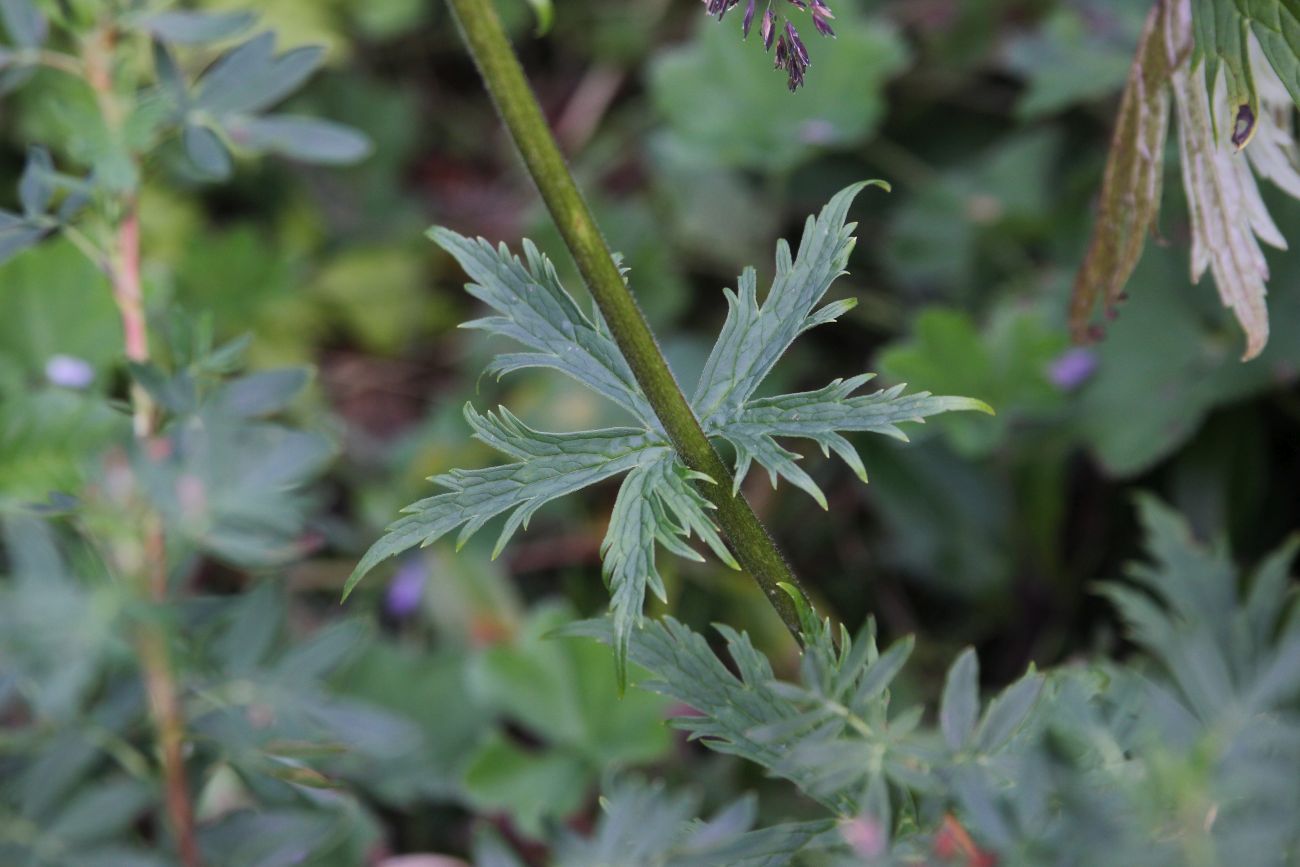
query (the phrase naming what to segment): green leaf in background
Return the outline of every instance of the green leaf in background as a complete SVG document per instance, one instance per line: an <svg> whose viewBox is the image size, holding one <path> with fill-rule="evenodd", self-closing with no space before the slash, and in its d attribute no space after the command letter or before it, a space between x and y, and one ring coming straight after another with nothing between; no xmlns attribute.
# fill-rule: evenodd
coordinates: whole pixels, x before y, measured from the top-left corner
<svg viewBox="0 0 1300 867"><path fill-rule="evenodd" d="M214 14L183 10L171 10L148 15L139 22L139 26L156 37L167 42L183 44L213 42L233 37L252 26L256 19L254 14L247 12L220 13Z"/></svg>
<svg viewBox="0 0 1300 867"><path fill-rule="evenodd" d="M970 456L986 455L1003 442L1013 424L1049 419L1065 406L1063 391L1049 379L1050 363L1066 349L1067 340L1036 311L1012 302L998 306L981 333L967 313L935 306L925 310L913 325L911 338L888 346L879 357L880 370L892 381L939 392L973 394L997 408L995 419L975 419L955 415L935 420L959 453Z"/></svg>
<svg viewBox="0 0 1300 867"><path fill-rule="evenodd" d="M104 373L120 356L121 327L108 285L101 273L69 244L58 242L45 245L5 264L0 276L0 358L16 366L31 378L43 378L46 365L52 357L61 355L84 360L97 372Z"/></svg>
<svg viewBox="0 0 1300 867"><path fill-rule="evenodd" d="M275 54L276 34L269 31L257 35L222 55L199 81L196 105L217 117L240 113L253 113L271 107L301 87L322 63L324 51L317 47L296 48L279 55Z"/></svg>
<svg viewBox="0 0 1300 867"><path fill-rule="evenodd" d="M918 298L936 297L973 304L988 282L984 271L990 261L1001 267L994 274L1004 273L1008 259L1014 261L1029 243L1040 243L1051 237L1056 200L1050 193L1063 143L1060 130L1045 126L1012 133L973 153L965 150L953 166L923 174L899 188L900 205L890 216L885 235L876 246L891 277Z"/></svg>
<svg viewBox="0 0 1300 867"><path fill-rule="evenodd" d="M329 165L346 165L360 161L371 153L372 144L364 134L348 126L317 118L285 115L273 115L264 117L230 120L227 124L228 133L234 141L257 152L273 153L301 161Z"/></svg>
<svg viewBox="0 0 1300 867"><path fill-rule="evenodd" d="M1027 85L1016 105L1017 114L1025 118L1040 118L1082 103L1106 99L1123 86L1146 11L1142 4L1121 0L1080 0L1056 5L1037 26L1013 37L1006 47L1006 66L1021 76Z"/></svg>
<svg viewBox="0 0 1300 867"><path fill-rule="evenodd" d="M708 819L701 818L701 797L693 791L667 792L661 784L649 784L634 778L623 778L601 800L601 814L593 833L586 839L571 835L560 841L554 863L559 867L598 867L616 863L695 866L727 864L731 867L771 867L787 863L820 837L830 837L833 825L827 820L784 824L752 830L757 818L757 805L751 796L725 806Z"/></svg>
<svg viewBox="0 0 1300 867"><path fill-rule="evenodd" d="M0 20L13 43L23 48L35 48L40 46L48 36L48 22L38 7L34 0L0 0Z"/></svg>
<svg viewBox="0 0 1300 867"><path fill-rule="evenodd" d="M656 760L670 748L671 739L663 721L665 701L649 693L635 689L620 698L607 688L616 666L606 651L593 643L554 639L549 633L570 621L566 610L553 606L539 608L514 639L482 651L469 667L468 684L476 703L542 742L540 748L525 749L500 734L491 734L477 747L466 771L465 784L471 800L490 809L508 808L536 833L542 819L565 819L577 810L601 776L613 768Z"/></svg>
<svg viewBox="0 0 1300 867"><path fill-rule="evenodd" d="M543 819L565 817L577 812L583 803L587 781L583 766L576 758L561 753L532 751L508 741L503 735L495 734L477 749L465 773L464 784L471 803L481 811L507 811L529 836L538 837L543 832Z"/></svg>
<svg viewBox="0 0 1300 867"><path fill-rule="evenodd" d="M1105 339L1096 346L1097 372L1081 391L1077 417L1079 431L1109 473L1123 478L1144 471L1188 441L1211 410L1295 381L1300 364L1300 293L1279 290L1273 297L1274 336L1256 363L1244 365L1230 363L1238 351L1236 329L1208 289L1190 297L1180 282L1182 250L1149 248L1133 279L1143 290L1127 301L1122 315L1108 327ZM1278 255L1272 261L1274 279L1285 287L1300 277L1290 256ZM1300 205L1289 199L1279 211L1291 226L1300 214Z"/></svg>
<svg viewBox="0 0 1300 867"><path fill-rule="evenodd" d="M21 108L19 119L23 136L33 141L50 142L55 157L91 170L96 184L115 192L133 189L139 181L137 168L133 161L133 151L141 147L153 136L165 114L161 101L146 101L136 105L121 130L110 130L105 124L93 91L84 80L62 75L40 75L20 92L17 101Z"/></svg>
<svg viewBox="0 0 1300 867"><path fill-rule="evenodd" d="M888 80L906 66L909 54L893 28L881 21L869 20L842 4L835 25L837 40L813 47L816 85L791 95L781 77L772 73L771 58L756 44L742 42L730 28L719 27L711 20L701 20L690 42L659 57L651 71L650 88L656 107L663 114L674 134L689 146L726 165L773 171L788 170L824 150L850 147L869 138L884 113L881 91Z"/></svg>
<svg viewBox="0 0 1300 867"><path fill-rule="evenodd" d="M1250 21L1242 12L1236 0L1181 0L1162 18L1181 23L1191 18L1194 41L1193 66L1203 67L1205 90L1213 92L1222 76L1227 93L1224 105L1214 107L1209 125L1214 131L1227 130L1224 137L1231 137L1234 144L1241 148L1253 136L1260 113L1258 96L1248 53L1250 38ZM1277 22L1279 15L1275 12L1271 17ZM1292 53L1290 62L1295 65L1295 57Z"/></svg>
<svg viewBox="0 0 1300 867"><path fill-rule="evenodd" d="M975 730L979 703L978 688L978 658L973 649L968 648L961 653L948 670L942 695L939 717L942 732L949 749L956 751L963 747L970 739Z"/></svg>
<svg viewBox="0 0 1300 867"><path fill-rule="evenodd" d="M223 180L229 178L233 170L233 162L230 154L217 134L207 127L194 124L186 124L182 133L182 140L185 151L191 161L204 177L213 180Z"/></svg>

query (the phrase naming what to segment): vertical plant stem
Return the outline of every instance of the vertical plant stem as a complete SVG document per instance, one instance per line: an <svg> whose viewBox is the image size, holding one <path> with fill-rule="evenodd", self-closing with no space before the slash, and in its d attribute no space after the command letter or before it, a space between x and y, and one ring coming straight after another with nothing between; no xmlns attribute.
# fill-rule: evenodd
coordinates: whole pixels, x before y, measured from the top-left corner
<svg viewBox="0 0 1300 867"><path fill-rule="evenodd" d="M194 812L184 765L185 721L165 627L151 618L139 624L134 642L142 670L164 784L164 807L183 867L202 867L203 862L196 838ZM124 200L108 257L109 278L123 328L125 355L133 362L146 363L150 356L141 278L140 227L137 201L133 194ZM169 597L169 574L163 522L155 510L147 507L141 526L141 549L130 571L141 593L155 606L164 607ZM115 97L112 78L113 35L105 30L87 43L85 62L87 79L96 93L101 114L111 134L120 134L123 119L120 105ZM156 433L157 415L149 394L137 384L132 386L133 429L139 445L147 460Z"/></svg>
<svg viewBox="0 0 1300 867"><path fill-rule="evenodd" d="M742 495L732 495L732 473L713 447L671 372L644 317L625 282L569 170L503 30L491 0L448 0L463 36L499 112L615 340L682 460L692 469L707 475L716 483L702 485L702 492L717 509L718 522L740 565L753 576L790 631L798 638L799 624L795 602L779 585L799 586L799 582L772 539Z"/></svg>
<svg viewBox="0 0 1300 867"><path fill-rule="evenodd" d="M168 819L183 867L201 867L202 860L196 839L194 813L184 766L185 723L165 627L152 620L140 623L135 642L143 673L164 783L164 798ZM146 363L150 358L140 272L140 240L138 212L132 200L118 226L111 255L110 276L123 327L126 356L132 361ZM141 526L142 548L137 569L137 585L152 604L162 607L169 599L169 577L165 533L160 515L148 507ZM148 393L137 385L132 390L134 432L147 460L156 432L156 412Z"/></svg>
<svg viewBox="0 0 1300 867"><path fill-rule="evenodd" d="M119 311L123 328L125 354L129 360L140 363L148 362L150 356L140 274L140 260L139 218L135 203L131 202L117 229L110 270L114 298ZM132 390L133 428L138 439L147 440L154 434L155 414L152 400L146 390L134 383Z"/></svg>

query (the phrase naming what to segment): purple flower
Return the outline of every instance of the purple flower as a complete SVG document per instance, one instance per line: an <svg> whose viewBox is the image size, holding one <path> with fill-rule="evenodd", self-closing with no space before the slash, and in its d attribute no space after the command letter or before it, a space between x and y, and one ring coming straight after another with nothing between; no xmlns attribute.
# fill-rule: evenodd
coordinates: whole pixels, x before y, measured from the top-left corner
<svg viewBox="0 0 1300 867"><path fill-rule="evenodd" d="M724 17L725 13L738 4L739 0L705 0L707 14L714 15L720 20Z"/></svg>
<svg viewBox="0 0 1300 867"><path fill-rule="evenodd" d="M814 27L822 36L834 38L835 34L829 22L834 16L828 6L821 0L813 0L812 11L812 19Z"/></svg>
<svg viewBox="0 0 1300 867"><path fill-rule="evenodd" d="M51 384L65 388L81 390L86 388L93 382L95 375L93 367L83 359L67 355L58 354L49 358L45 366L45 376Z"/></svg>
<svg viewBox="0 0 1300 867"><path fill-rule="evenodd" d="M742 25L743 37L747 38L750 32L756 9L756 0L749 0L743 20Z"/></svg>
<svg viewBox="0 0 1300 867"><path fill-rule="evenodd" d="M1066 351L1052 361L1047 371L1049 380L1059 389L1066 391L1072 391L1082 386L1094 373L1098 364L1095 353L1088 348L1078 347Z"/></svg>
<svg viewBox="0 0 1300 867"><path fill-rule="evenodd" d="M415 557L405 561L389 582L386 593L385 608L388 614L397 619L405 619L416 611L423 597L424 587L427 577L427 571L423 558Z"/></svg>
<svg viewBox="0 0 1300 867"><path fill-rule="evenodd" d="M792 22L785 16L774 11L773 5L777 0L767 0L765 9L760 21L759 30L765 51L771 51L775 42L776 52L774 68L787 72L789 89L793 92L803 85L806 71L811 65L809 54ZM833 38L835 34L830 22L835 17L826 0L787 0L790 6L811 14L813 27L823 36ZM740 0L703 0L707 13L721 20L727 11L739 4ZM747 0L742 26L743 35L747 38L751 30L757 10L757 0ZM783 32L778 32L778 27L784 23Z"/></svg>
<svg viewBox="0 0 1300 867"><path fill-rule="evenodd" d="M787 73L789 90L793 92L804 83L804 75L810 64L809 55L796 30L788 20L784 27L784 33L778 36L774 68L785 69Z"/></svg>
<svg viewBox="0 0 1300 867"><path fill-rule="evenodd" d="M871 859L879 858L885 851L888 841L886 832L881 823L871 816L865 814L841 825L840 830L844 840L859 857Z"/></svg>

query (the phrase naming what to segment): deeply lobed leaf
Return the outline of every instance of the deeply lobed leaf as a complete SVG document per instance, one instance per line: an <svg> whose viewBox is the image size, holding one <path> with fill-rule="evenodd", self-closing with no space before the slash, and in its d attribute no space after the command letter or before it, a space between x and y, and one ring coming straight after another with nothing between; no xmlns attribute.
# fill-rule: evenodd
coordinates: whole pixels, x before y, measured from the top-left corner
<svg viewBox="0 0 1300 867"><path fill-rule="evenodd" d="M553 266L530 241L524 241L522 259L499 247L436 227L429 236L455 258L472 281L466 289L496 313L464 325L515 340L528 350L498 354L487 370L498 375L535 366L559 371L627 410L639 426L568 434L533 431L507 411L482 416L467 407L466 415L477 437L514 460L511 464L475 470L454 470L431 480L448 490L414 504L365 555L346 584L345 596L374 565L418 545L428 545L459 527L461 543L495 516L508 515L495 552L546 502L626 472L601 549L604 577L611 594L615 648L620 682L624 681L630 635L640 622L647 589L665 599L665 585L656 564L656 544L687 559L703 559L688 542L698 537L728 566L739 568L709 514L713 507L696 486L716 482L683 465L599 313L586 314L561 284ZM830 321L853 305L847 300L816 307L842 271L854 242L846 216L852 200L867 184L855 184L836 195L817 216L809 219L796 256L783 241L778 245L776 281L761 306L752 268L742 275L739 294L728 292L729 315L700 381L694 406L708 435L730 441L737 449L740 480L755 459L773 475L787 477L826 504L819 489L795 463L798 456L776 444L777 437L801 437L837 453L865 480L865 468L844 433L873 432L905 439L898 425L949 410L989 409L977 400L902 393L902 386L866 395L853 395L872 375L836 381L816 391L755 400L753 394L794 339L805 330Z"/></svg>
<svg viewBox="0 0 1300 867"><path fill-rule="evenodd" d="M824 509L828 507L824 496L813 480L793 462L800 457L777 444L777 437L812 439L828 457L832 451L842 458L863 482L867 481L866 469L852 444L841 433L846 432L873 432L906 441L908 437L897 425L907 422L922 422L926 417L949 411L971 410L993 412L985 403L971 398L933 396L925 392L904 395L902 385L856 397L851 394L875 375L866 373L846 380L836 380L821 389L748 401L736 420L721 427L716 433L734 446L737 451L735 485L737 491L754 460L767 470L774 488L780 475L811 494Z"/></svg>
<svg viewBox="0 0 1300 867"><path fill-rule="evenodd" d="M855 242L852 233L856 225L847 223L848 209L858 194L870 184L889 189L882 181L856 183L836 194L817 216L808 218L797 253L792 260L788 243L779 241L776 254L776 275L771 289L761 306L757 300L756 275L752 267L742 272L737 292L725 290L729 308L725 324L703 370L692 404L705 427L719 425L733 419L792 343L804 331L830 320L853 305L849 303L835 303L814 314L813 309L844 269Z"/></svg>
<svg viewBox="0 0 1300 867"><path fill-rule="evenodd" d="M466 417L478 437L519 460L512 463L474 470L456 470L429 479L447 492L418 501L405 509L407 516L394 523L358 564L344 588L345 597L365 574L380 562L415 546L431 544L459 527L458 544L463 544L491 518L510 512L496 546L496 551L547 502L629 470L645 459L647 450L663 452L668 448L640 429L618 428L566 434L535 431L508 414L482 416L467 405Z"/></svg>

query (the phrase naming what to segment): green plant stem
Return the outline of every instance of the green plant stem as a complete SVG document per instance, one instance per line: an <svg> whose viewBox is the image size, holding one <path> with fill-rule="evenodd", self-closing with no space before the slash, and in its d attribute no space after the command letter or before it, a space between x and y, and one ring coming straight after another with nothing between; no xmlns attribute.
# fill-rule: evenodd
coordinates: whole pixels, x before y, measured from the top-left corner
<svg viewBox="0 0 1300 867"><path fill-rule="evenodd" d="M165 627L147 619L138 626L134 642L142 673L156 739L163 782L165 808L182 867L202 867L203 861L197 840L193 802L184 769L185 717ZM139 214L135 195L125 197L109 251L104 262L123 327L125 355L133 362L146 363L150 357L141 278ZM140 524L139 548L123 566L142 596L158 607L167 604L169 595L169 576L165 532L160 514L147 506ZM101 115L112 134L120 134L125 115L115 95L112 77L114 33L102 30L86 43L84 63L86 79L95 92ZM134 433L141 449L148 454L157 434L157 410L147 392L136 384L131 391Z"/></svg>
<svg viewBox="0 0 1300 867"><path fill-rule="evenodd" d="M702 485L702 492L717 509L717 520L739 564L753 576L791 633L799 637L799 620L794 601L779 585L801 586L775 544L741 493L732 496L733 474L711 445L674 377L644 317L627 286L569 170L490 0L447 0L463 36L499 112L615 340L685 465L710 477L716 483Z"/></svg>

